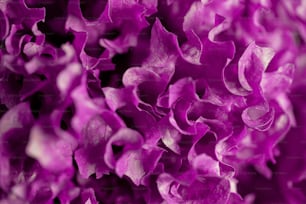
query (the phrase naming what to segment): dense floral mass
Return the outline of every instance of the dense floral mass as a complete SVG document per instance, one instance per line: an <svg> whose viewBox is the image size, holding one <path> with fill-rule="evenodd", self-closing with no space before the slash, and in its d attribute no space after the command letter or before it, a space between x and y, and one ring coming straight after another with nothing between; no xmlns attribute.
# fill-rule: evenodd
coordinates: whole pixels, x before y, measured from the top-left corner
<svg viewBox="0 0 306 204"><path fill-rule="evenodd" d="M306 0L91 0L1 0L0 5L0 172L0 204L171 204L260 204L277 203L302 204L306 202Z"/></svg>

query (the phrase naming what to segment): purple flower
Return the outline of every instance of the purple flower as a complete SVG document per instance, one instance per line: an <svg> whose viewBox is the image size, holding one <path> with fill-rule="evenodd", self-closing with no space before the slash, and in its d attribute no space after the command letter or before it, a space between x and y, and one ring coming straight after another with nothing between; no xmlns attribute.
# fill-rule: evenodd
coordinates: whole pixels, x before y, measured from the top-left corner
<svg viewBox="0 0 306 204"><path fill-rule="evenodd" d="M306 203L305 166L305 110L306 43L306 5L304 1L266 0L233 0L229 1L207 0L96 0L92 1L74 0L5 0L0 3L0 204L23 203L47 204L150 203L246 204L257 203Z"/></svg>

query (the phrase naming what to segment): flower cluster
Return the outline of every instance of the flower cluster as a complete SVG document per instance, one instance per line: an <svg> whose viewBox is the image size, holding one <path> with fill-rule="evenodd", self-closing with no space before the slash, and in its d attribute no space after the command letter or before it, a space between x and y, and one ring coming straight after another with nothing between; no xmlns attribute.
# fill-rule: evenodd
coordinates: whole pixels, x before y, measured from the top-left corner
<svg viewBox="0 0 306 204"><path fill-rule="evenodd" d="M269 0L28 0L1 0L0 8L0 204L125 204L158 203L171 204L189 203L195 204L306 203L306 91L306 1Z"/></svg>

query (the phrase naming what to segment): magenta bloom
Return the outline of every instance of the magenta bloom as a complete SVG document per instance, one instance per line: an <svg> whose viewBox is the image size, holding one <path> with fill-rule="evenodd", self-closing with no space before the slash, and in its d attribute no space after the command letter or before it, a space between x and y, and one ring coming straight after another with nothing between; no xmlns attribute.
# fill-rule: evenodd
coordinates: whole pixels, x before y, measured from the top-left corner
<svg viewBox="0 0 306 204"><path fill-rule="evenodd" d="M306 2L302 0L93 0L1 0L0 6L0 204L224 204L306 204Z"/></svg>

